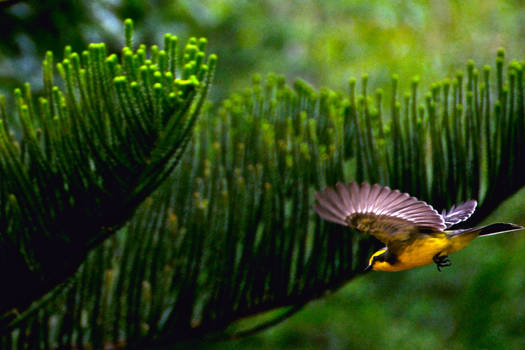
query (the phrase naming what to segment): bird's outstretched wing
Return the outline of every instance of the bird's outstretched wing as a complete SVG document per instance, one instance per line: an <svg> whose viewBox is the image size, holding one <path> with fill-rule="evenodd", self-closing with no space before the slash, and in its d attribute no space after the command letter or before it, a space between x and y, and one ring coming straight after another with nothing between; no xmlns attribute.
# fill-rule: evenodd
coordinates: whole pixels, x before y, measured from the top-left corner
<svg viewBox="0 0 525 350"><path fill-rule="evenodd" d="M460 222L467 220L472 214L476 210L477 202L474 200L470 200L460 204L456 208L454 205L447 211L443 210L442 215L445 222L446 227L448 228Z"/></svg>
<svg viewBox="0 0 525 350"><path fill-rule="evenodd" d="M314 209L320 216L326 220L351 227L372 235L387 245L395 241L409 239L410 235L424 228L430 231L442 231L446 227L442 216L428 204L398 190L392 190L388 187L376 184L372 186L365 182L360 186L353 181L348 184L337 183L335 188L329 187L320 192L316 192L316 203L314 203Z"/></svg>

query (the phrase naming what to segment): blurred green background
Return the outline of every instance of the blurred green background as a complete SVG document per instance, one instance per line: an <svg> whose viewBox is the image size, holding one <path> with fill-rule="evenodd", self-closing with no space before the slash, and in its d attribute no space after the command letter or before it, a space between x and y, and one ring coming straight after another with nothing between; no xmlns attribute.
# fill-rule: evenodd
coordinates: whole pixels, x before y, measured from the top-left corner
<svg viewBox="0 0 525 350"><path fill-rule="evenodd" d="M52 1L14 1L14 5L0 2L0 90L5 93L29 80L37 90L41 85L40 63L47 48L59 55L66 44L80 51L88 42L107 41L114 52L122 46L122 20L128 16L135 21L138 41L161 44L164 32L170 32L184 39L193 36L206 36L209 40L210 52L219 53L219 64L211 99L216 102L248 86L254 73L278 72L287 76L290 82L298 76L317 86L345 90L349 78L368 74L371 88L383 87L388 91L391 74L400 74L402 91L406 90L413 76L419 76L424 90L432 83L454 75L471 58L480 66L493 63L497 48L504 47L510 59L525 59L525 48L522 41L525 33L525 1L467 0L458 1L318 0L293 1L271 0L195 0L165 1L116 0ZM525 231L475 241L469 248L453 256L453 266L439 274L433 265L401 273L372 273L354 280L337 293L310 304L288 321L257 335L230 342L195 344L198 349L422 349L521 349L525 348L525 304L521 301L525 293L525 263L522 258L525 247ZM525 191L523 190L502 205L486 222L505 221L525 224ZM258 321L249 320L233 327L243 328Z"/></svg>
<svg viewBox="0 0 525 350"><path fill-rule="evenodd" d="M418 74L425 88L437 80L453 76L457 70L463 68L468 59L474 59L478 65L493 63L497 48L505 47L509 57L523 59L525 49L521 41L525 32L525 5L524 1L470 0L453 1L407 0L313 0L293 1L271 0L164 0L20 1L4 9L0 1L0 87L10 89L23 81L29 80L35 88L40 85L40 63L46 48L60 54L66 44L72 45L74 50L82 50L88 42L105 41L116 51L122 46L122 20L127 17L134 19L137 29L137 39L148 44L162 44L164 32L170 32L184 39L190 36L204 36L209 39L210 51L218 53L220 58L213 94L216 101L248 85L253 73L279 72L291 78L300 77L318 86L346 89L348 77L369 74L371 87L385 87L394 73L400 75L407 88L411 77Z"/></svg>

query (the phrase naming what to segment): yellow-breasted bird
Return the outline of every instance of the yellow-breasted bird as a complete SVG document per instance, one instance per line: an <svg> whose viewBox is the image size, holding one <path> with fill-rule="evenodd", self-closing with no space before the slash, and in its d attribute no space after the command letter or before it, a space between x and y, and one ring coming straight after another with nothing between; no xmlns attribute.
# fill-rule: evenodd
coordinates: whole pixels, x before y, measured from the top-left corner
<svg viewBox="0 0 525 350"><path fill-rule="evenodd" d="M354 182L345 184L338 182L334 188L328 187L317 193L314 209L322 218L370 234L387 245L373 254L369 260L369 264L365 270L399 271L429 264L434 262L438 269L451 265L448 255L458 251L466 246L477 236L486 236L523 229L523 227L510 223L497 223L481 227L452 230L446 229L469 218L476 208L477 202L470 200L439 214L432 206L408 194L376 184L372 186L367 183L359 185Z"/></svg>

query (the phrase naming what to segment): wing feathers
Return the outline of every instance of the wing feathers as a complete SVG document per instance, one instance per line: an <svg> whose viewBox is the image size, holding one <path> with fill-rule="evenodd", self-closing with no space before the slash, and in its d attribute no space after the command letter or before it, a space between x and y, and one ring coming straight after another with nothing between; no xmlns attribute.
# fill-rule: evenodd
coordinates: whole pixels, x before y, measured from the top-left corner
<svg viewBox="0 0 525 350"><path fill-rule="evenodd" d="M338 193L332 188L326 188L326 192L330 198L330 202L336 210L337 210L341 213L346 214L348 210L345 206Z"/></svg>
<svg viewBox="0 0 525 350"><path fill-rule="evenodd" d="M348 209L350 212L353 208L353 207L351 203L350 196L349 192L346 186L342 183L338 182L336 185L337 190L340 195L340 197L345 208L349 208Z"/></svg>
<svg viewBox="0 0 525 350"><path fill-rule="evenodd" d="M332 205L331 201L331 197L327 196L323 196L316 192L316 198L318 203L317 208L322 210L318 211L319 215L323 217L323 215L338 218L337 220L341 222L345 222L342 218L346 217L345 213L341 211ZM329 219L330 218L326 217L327 220L334 221Z"/></svg>
<svg viewBox="0 0 525 350"><path fill-rule="evenodd" d="M460 204L456 208L454 205L447 211L443 210L442 215L444 219L447 228L452 226L469 218L476 209L477 203L475 200L470 200Z"/></svg>
<svg viewBox="0 0 525 350"><path fill-rule="evenodd" d="M337 223L341 225L346 225L346 221L339 219L342 217L337 213L332 212L328 207L318 203L314 203L313 209L319 214L317 215L321 216L325 220Z"/></svg>
<svg viewBox="0 0 525 350"><path fill-rule="evenodd" d="M369 204L367 210L369 211L373 211L375 208L377 201L377 199L380 193L381 188L376 184L372 186L372 187L369 194Z"/></svg>
<svg viewBox="0 0 525 350"><path fill-rule="evenodd" d="M359 205L361 210L365 212L367 211L368 201L368 196L370 188L370 185L366 183L362 185L359 192L360 196Z"/></svg>
<svg viewBox="0 0 525 350"><path fill-rule="evenodd" d="M358 212L362 211L359 205L359 188L355 182L351 182L353 183L350 183L349 194L350 192L350 198L352 202L353 210L353 211Z"/></svg>
<svg viewBox="0 0 525 350"><path fill-rule="evenodd" d="M371 186L367 183L363 183L360 187L355 181L348 184L337 183L335 188L327 187L324 191L316 193L317 203L313 206L316 212L325 219L343 225L347 225L348 219L352 214L371 214L405 220L407 225L424 226L441 232L446 227L444 218L434 209L426 203L399 191L375 184ZM474 209L470 203L467 207L466 203L474 202L470 201L450 210L447 214L450 221L464 217L469 208Z"/></svg>

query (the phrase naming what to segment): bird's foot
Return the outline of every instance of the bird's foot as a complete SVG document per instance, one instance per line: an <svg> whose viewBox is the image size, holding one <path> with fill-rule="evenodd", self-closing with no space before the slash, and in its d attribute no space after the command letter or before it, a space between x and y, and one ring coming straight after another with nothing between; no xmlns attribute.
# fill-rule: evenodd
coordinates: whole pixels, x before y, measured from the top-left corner
<svg viewBox="0 0 525 350"><path fill-rule="evenodd" d="M437 267L438 271L442 272L441 271L441 268L446 267L448 267L452 265L450 260L447 255L439 255L443 252L440 252L435 255L434 254L433 260Z"/></svg>

